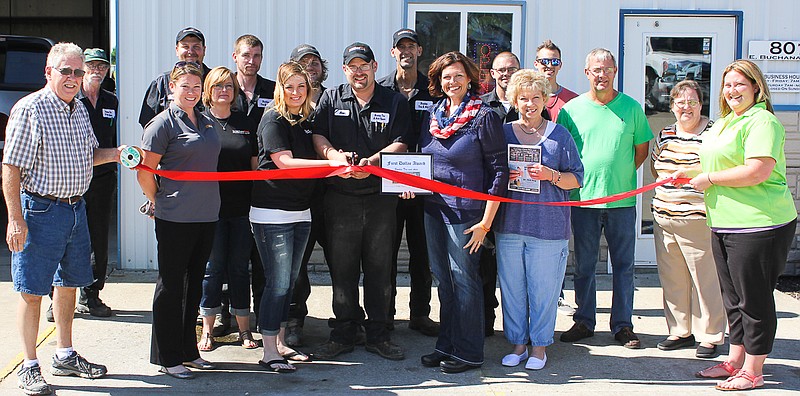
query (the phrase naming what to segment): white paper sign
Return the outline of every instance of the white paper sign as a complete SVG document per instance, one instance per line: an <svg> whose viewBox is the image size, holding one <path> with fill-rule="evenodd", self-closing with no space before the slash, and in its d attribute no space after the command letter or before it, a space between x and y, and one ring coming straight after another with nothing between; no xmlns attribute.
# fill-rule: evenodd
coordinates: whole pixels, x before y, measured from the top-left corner
<svg viewBox="0 0 800 396"><path fill-rule="evenodd" d="M764 73L767 84L771 93L780 92L800 92L800 73Z"/></svg>
<svg viewBox="0 0 800 396"><path fill-rule="evenodd" d="M800 40L786 40L782 41L776 40L768 41L750 41L748 47L748 60L792 60L796 61L800 60Z"/></svg>

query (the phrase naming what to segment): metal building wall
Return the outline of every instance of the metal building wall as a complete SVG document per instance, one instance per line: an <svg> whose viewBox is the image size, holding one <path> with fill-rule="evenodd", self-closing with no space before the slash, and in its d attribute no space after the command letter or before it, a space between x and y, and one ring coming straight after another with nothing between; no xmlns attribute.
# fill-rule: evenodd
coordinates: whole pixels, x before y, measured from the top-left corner
<svg viewBox="0 0 800 396"><path fill-rule="evenodd" d="M266 44L262 75L272 78L277 67L298 43L314 44L330 62L331 72L326 85L330 87L343 82L340 64L342 48L354 41L364 41L372 46L379 64L378 77L386 74L395 66L390 55L391 35L405 21L405 5L416 0L238 0L222 1L200 0L118 0L118 82L120 101L121 144L138 144L142 132L137 120L144 91L152 79L175 63L174 36L184 26L194 26L204 32L207 42L206 64L212 67L222 65L233 67L231 57L233 40L241 34L256 34ZM743 53L746 54L748 41L770 39L797 40L800 36L800 25L793 22L800 13L800 3L792 0L769 0L757 2L742 0L621 0L586 1L581 0L528 0L526 4L526 23L523 45L528 59L523 59L523 65L531 67L536 48L543 39L550 38L562 48L565 63L558 80L577 92L587 91L588 84L583 72L584 56L594 47L606 47L618 53L620 9L703 10L739 10L744 12ZM134 172L121 171L120 216L121 267L132 269L151 269L156 267L153 222L135 211L144 199L135 180ZM789 162L789 185L796 198L800 171L800 112L789 111L778 113L787 129L787 158ZM786 69L798 65L774 61L765 63L764 71L783 72L800 72ZM776 94L775 103L800 104L800 94ZM487 0L487 4L519 4L519 1ZM464 4L476 4L474 0L464 0ZM449 5L457 1L441 0Z"/></svg>

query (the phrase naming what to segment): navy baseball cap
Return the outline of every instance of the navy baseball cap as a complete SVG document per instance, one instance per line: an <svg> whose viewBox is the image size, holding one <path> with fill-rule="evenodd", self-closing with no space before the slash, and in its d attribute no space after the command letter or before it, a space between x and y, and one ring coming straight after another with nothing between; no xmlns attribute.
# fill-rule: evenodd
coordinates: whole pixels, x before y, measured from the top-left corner
<svg viewBox="0 0 800 396"><path fill-rule="evenodd" d="M290 57L290 60L297 62L303 57L308 54L311 54L315 56L320 59L322 59L320 54L318 50L314 46L307 44L301 44L292 50Z"/></svg>
<svg viewBox="0 0 800 396"><path fill-rule="evenodd" d="M417 33L412 29L405 28L399 30L393 34L393 48L396 47L399 41L405 38L409 39L413 41L419 45L419 39Z"/></svg>
<svg viewBox="0 0 800 396"><path fill-rule="evenodd" d="M197 29L193 27L186 27L178 32L176 39L176 44L185 38L189 36L195 36L200 40L203 45L205 45L205 39L203 33Z"/></svg>
<svg viewBox="0 0 800 396"><path fill-rule="evenodd" d="M369 45L359 42L354 42L345 48L343 55L343 64L346 65L350 63L353 59L358 58L363 60L367 62L372 62L374 59L374 54Z"/></svg>

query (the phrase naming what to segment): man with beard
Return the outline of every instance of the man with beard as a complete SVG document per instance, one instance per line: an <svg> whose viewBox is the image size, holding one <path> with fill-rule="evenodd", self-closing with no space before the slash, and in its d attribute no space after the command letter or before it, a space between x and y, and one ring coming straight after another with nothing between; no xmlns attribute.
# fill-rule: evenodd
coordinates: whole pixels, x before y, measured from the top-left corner
<svg viewBox="0 0 800 396"><path fill-rule="evenodd" d="M429 318L430 308L432 277L428 257L424 224L423 197L416 197L409 200L401 200L397 207L397 224L392 261L392 276L391 327L394 317L395 305L398 250L401 244L404 224L406 228L406 240L410 257L408 267L411 280L409 328L428 336L438 336L440 326ZM393 45L390 53L396 61L396 70L376 82L406 96L412 117L412 135L415 141L421 129L422 114L433 104L433 99L428 90L429 79L417 69L418 59L422 54L423 48L419 43L418 35L413 29L399 29L393 36ZM416 143L409 140L409 151L418 151Z"/></svg>
<svg viewBox="0 0 800 396"><path fill-rule="evenodd" d="M302 44L294 48L290 56L290 60L301 64L309 75L312 85L313 92L310 92L312 104L315 107L326 88L321 84L328 78L328 64L327 60L323 59L318 51L315 47L308 44Z"/></svg>
<svg viewBox="0 0 800 396"><path fill-rule="evenodd" d="M329 340L317 349L315 357L328 360L340 354L353 351L358 327L361 323L358 286L362 267L364 275L364 300L367 319L364 323L366 335L366 350L392 360L404 359L404 350L390 341L389 324L390 317L392 252L395 230L395 215L397 196L380 194L380 178L365 172L356 171L326 180L327 188L324 199L324 208L329 261L333 290L333 309L335 317L328 321L332 329ZM347 47L343 54L343 70L348 82L323 93L314 115L313 139L316 150L322 158L362 165L379 165L381 152L405 152L411 121L408 105L405 97L375 83L375 75L377 68L373 52L367 44L356 42Z"/></svg>
<svg viewBox="0 0 800 396"><path fill-rule="evenodd" d="M151 83L145 95L139 117L139 123L143 127L154 117L169 106L172 101L172 94L169 88L169 76L173 69L173 66L170 69L156 77ZM210 70L203 62L206 51L204 34L194 27L186 27L178 32L176 39L176 55L178 59L178 63L183 62L191 62L196 64L203 70L203 80ZM198 101L197 108L202 110L202 104Z"/></svg>

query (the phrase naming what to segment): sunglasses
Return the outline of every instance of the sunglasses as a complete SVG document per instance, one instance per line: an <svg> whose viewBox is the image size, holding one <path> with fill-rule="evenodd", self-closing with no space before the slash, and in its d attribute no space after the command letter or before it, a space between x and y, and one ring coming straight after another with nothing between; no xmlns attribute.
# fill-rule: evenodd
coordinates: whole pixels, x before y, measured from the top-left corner
<svg viewBox="0 0 800 396"><path fill-rule="evenodd" d="M537 61L536 62L544 66L549 67L549 66L556 67L560 66L562 63L561 59L557 58L539 58L535 60Z"/></svg>
<svg viewBox="0 0 800 396"><path fill-rule="evenodd" d="M85 71L82 69L74 69L74 70L68 67L61 68L57 68L53 67L53 69L58 71L61 75L66 76L74 75L77 78L81 78L85 75Z"/></svg>
<svg viewBox="0 0 800 396"><path fill-rule="evenodd" d="M200 65L198 63L191 61L178 61L174 66L174 68L181 68L187 66L193 66L199 69L200 69Z"/></svg>

